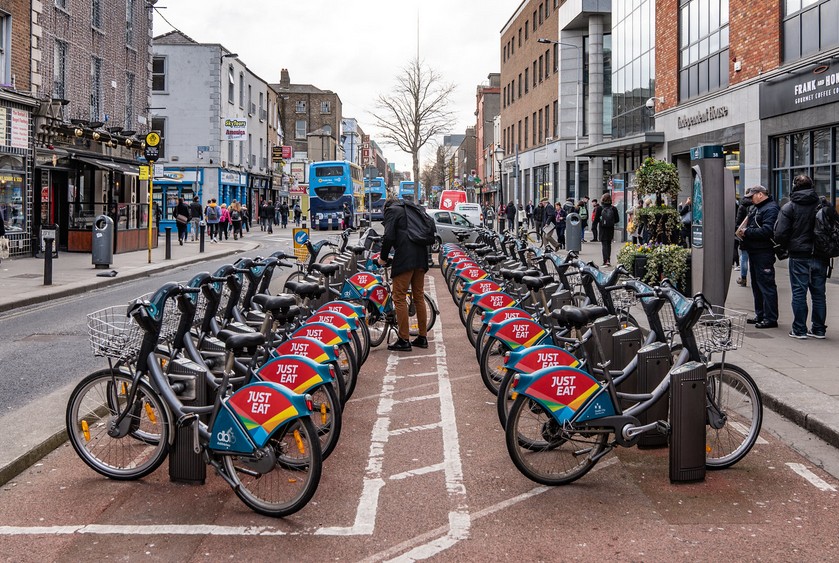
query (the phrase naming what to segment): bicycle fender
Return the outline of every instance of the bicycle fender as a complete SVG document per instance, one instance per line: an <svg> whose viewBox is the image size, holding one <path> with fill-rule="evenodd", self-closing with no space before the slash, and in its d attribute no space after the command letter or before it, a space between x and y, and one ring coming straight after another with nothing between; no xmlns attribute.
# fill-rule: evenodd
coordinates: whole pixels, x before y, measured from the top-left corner
<svg viewBox="0 0 839 563"><path fill-rule="evenodd" d="M380 284L377 284L368 290L366 297L378 310L382 314L389 312L392 307L392 301L389 292L386 287Z"/></svg>
<svg viewBox="0 0 839 563"><path fill-rule="evenodd" d="M490 325L497 324L513 319L527 319L532 320L532 316L522 309L515 307L507 307L493 311L485 311L483 315L482 323Z"/></svg>
<svg viewBox="0 0 839 563"><path fill-rule="evenodd" d="M533 320L517 318L508 320L498 324L491 325L489 331L489 335L503 342L512 350L516 350L522 347L529 347L540 343L548 334L544 328Z"/></svg>
<svg viewBox="0 0 839 563"><path fill-rule="evenodd" d="M319 311L312 314L309 318L304 321L304 324L314 323L318 322L332 325L338 328L350 331L354 331L359 328L357 319L348 317L337 312L325 311Z"/></svg>
<svg viewBox="0 0 839 563"><path fill-rule="evenodd" d="M505 292L495 291L486 294L482 296L475 301L474 306L478 307L484 311L493 311L505 308L512 307L516 302L514 298Z"/></svg>
<svg viewBox="0 0 839 563"><path fill-rule="evenodd" d="M347 331L324 323L313 323L304 325L295 331L292 335L294 337L300 336L314 339L324 344L333 346L343 344L349 342Z"/></svg>
<svg viewBox="0 0 839 563"><path fill-rule="evenodd" d="M368 272L358 272L349 278L344 282L340 296L343 299L359 299L364 298L370 289L381 282L378 276Z"/></svg>
<svg viewBox="0 0 839 563"><path fill-rule="evenodd" d="M521 373L532 373L550 367L563 366L578 367L580 363L579 359L575 357L563 349L553 345L540 345L528 348L524 348L511 352L505 362L505 368Z"/></svg>
<svg viewBox="0 0 839 563"><path fill-rule="evenodd" d="M347 317L354 318L364 318L366 314L364 308L359 305L350 303L346 301L331 301L320 307L317 311L330 311L340 313Z"/></svg>
<svg viewBox="0 0 839 563"><path fill-rule="evenodd" d="M261 380L279 384L290 389L295 393L302 394L323 383L332 383L333 379L328 365L317 363L310 359L294 355L283 355L272 359L261 366L256 373Z"/></svg>
<svg viewBox="0 0 839 563"><path fill-rule="evenodd" d="M305 337L294 337L283 342L272 351L272 354L277 356L284 355L294 355L308 358L318 363L323 363L332 362L337 360L337 355L332 346L328 346L316 340Z"/></svg>
<svg viewBox="0 0 839 563"><path fill-rule="evenodd" d="M482 295L491 292L501 292L501 286L493 280L489 279L481 279L468 283L463 290L473 295Z"/></svg>
<svg viewBox="0 0 839 563"><path fill-rule="evenodd" d="M473 282L477 280L481 280L488 277L489 274L486 271L479 267L471 267L459 270L457 274L458 278L467 282Z"/></svg>
<svg viewBox="0 0 839 563"><path fill-rule="evenodd" d="M264 447L272 432L282 424L294 419L311 415L311 410L307 407L305 398L278 384L269 382L257 382L242 387L225 400L215 419L211 432L210 448L214 450L244 453L251 453L256 448Z"/></svg>
<svg viewBox="0 0 839 563"><path fill-rule="evenodd" d="M615 411L603 384L582 370L571 367L560 366L545 368L530 374L520 374L514 386L515 391L536 401L550 413L558 423L563 423L573 419L577 422L615 415Z"/></svg>
<svg viewBox="0 0 839 563"><path fill-rule="evenodd" d="M459 273L468 268L479 268L477 263L470 259L466 259L455 263L454 266L455 272Z"/></svg>

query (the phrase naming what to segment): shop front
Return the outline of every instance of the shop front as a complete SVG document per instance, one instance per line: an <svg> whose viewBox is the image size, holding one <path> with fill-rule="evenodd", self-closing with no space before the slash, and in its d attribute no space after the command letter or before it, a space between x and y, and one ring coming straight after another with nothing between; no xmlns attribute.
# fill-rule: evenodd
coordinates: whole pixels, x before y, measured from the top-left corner
<svg viewBox="0 0 839 563"><path fill-rule="evenodd" d="M31 133L32 111L38 104L32 99L9 92L0 91L0 212L3 216L6 232L10 245L10 253L14 256L22 256L31 252L32 239L37 234L32 223L32 204L34 196L32 178L33 162L34 158Z"/></svg>
<svg viewBox="0 0 839 563"><path fill-rule="evenodd" d="M202 201L203 169L168 169L164 168L161 175L154 178L153 186L155 209L161 209L161 216L157 223L159 233L163 233L168 226L172 232L177 232L177 227L174 215L174 210L177 205L179 198L183 198L185 203L189 205L195 195Z"/></svg>
<svg viewBox="0 0 839 563"><path fill-rule="evenodd" d="M219 169L218 184L218 202L219 206L223 203L229 205L235 200L247 206L249 201L247 182L247 175L236 171L230 171L223 169Z"/></svg>

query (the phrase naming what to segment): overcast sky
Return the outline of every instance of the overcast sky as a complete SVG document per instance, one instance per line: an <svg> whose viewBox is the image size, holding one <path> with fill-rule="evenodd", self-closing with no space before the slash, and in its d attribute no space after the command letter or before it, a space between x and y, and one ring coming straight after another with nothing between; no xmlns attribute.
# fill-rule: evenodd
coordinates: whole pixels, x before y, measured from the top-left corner
<svg viewBox="0 0 839 563"><path fill-rule="evenodd" d="M154 36L173 30L163 18L199 43L221 43L269 84L279 82L280 68L288 68L292 83L308 83L337 93L343 104L343 116L357 118L363 129L375 138L371 115L376 95L387 91L395 83L394 78L417 52L417 22L419 18L419 45L421 58L456 87L450 104L457 117L451 133L463 133L465 127L474 123L476 85L486 82L488 73L500 71L500 31L519 5L520 0L306 0L295 2L284 0L159 0L154 20ZM385 157L401 170L411 170L410 156L391 146L384 146Z"/></svg>

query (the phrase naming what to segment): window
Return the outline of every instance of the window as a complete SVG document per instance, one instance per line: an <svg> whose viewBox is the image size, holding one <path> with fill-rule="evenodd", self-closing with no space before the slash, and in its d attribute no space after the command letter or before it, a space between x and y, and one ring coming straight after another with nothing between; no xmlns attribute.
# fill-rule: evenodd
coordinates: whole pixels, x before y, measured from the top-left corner
<svg viewBox="0 0 839 563"><path fill-rule="evenodd" d="M324 125L322 128L323 132L326 134L331 136L332 134L332 127L329 125Z"/></svg>
<svg viewBox="0 0 839 563"><path fill-rule="evenodd" d="M553 67L553 71L555 74L558 70L559 57L558 54L559 45L554 43L553 48L553 61L554 59Z"/></svg>
<svg viewBox="0 0 839 563"><path fill-rule="evenodd" d="M228 141L228 144L227 165L232 165L232 163L234 156L234 141Z"/></svg>
<svg viewBox="0 0 839 563"><path fill-rule="evenodd" d="M529 22L526 20L524 27L524 37L526 41L529 37Z"/></svg>
<svg viewBox="0 0 839 563"><path fill-rule="evenodd" d="M511 55L514 54L515 50L515 35L512 39L511 37L510 46L510 53Z"/></svg>
<svg viewBox="0 0 839 563"><path fill-rule="evenodd" d="M521 120L518 121L517 138L517 145L521 147L522 141L522 124ZM525 137L526 139L526 135L525 133Z"/></svg>
<svg viewBox="0 0 839 563"><path fill-rule="evenodd" d="M550 48L545 51L544 58L544 62L545 60L544 66L545 76L546 80L549 77L550 73Z"/></svg>
<svg viewBox="0 0 839 563"><path fill-rule="evenodd" d="M549 122L550 124L550 115L549 111L551 106L546 105L544 108L544 136L547 142L547 138L551 137Z"/></svg>
<svg viewBox="0 0 839 563"><path fill-rule="evenodd" d="M518 33L518 46L521 47L522 43L522 28L519 28Z"/></svg>
<svg viewBox="0 0 839 563"><path fill-rule="evenodd" d="M54 45L53 85L52 97L64 99L66 91L66 72L68 48L67 43L59 40L55 40Z"/></svg>
<svg viewBox="0 0 839 563"><path fill-rule="evenodd" d="M539 131L539 127L537 127L537 113L533 112L531 123L532 123L532 144L533 146L537 145L537 139Z"/></svg>
<svg viewBox="0 0 839 563"><path fill-rule="evenodd" d="M245 105L245 84L244 75L241 71L239 74L239 107L244 109ZM231 102L232 104L232 99Z"/></svg>
<svg viewBox="0 0 839 563"><path fill-rule="evenodd" d="M55 6L61 9L66 10L67 8L67 0L54 0L54 2Z"/></svg>
<svg viewBox="0 0 839 563"><path fill-rule="evenodd" d="M473 225L462 215L458 213L451 213L452 218L454 226L465 227L472 227Z"/></svg>
<svg viewBox="0 0 839 563"><path fill-rule="evenodd" d="M301 101L295 101L295 113L306 113L306 101L299 100Z"/></svg>
<svg viewBox="0 0 839 563"><path fill-rule="evenodd" d="M680 75L679 80L681 101L718 89L728 87L729 9L728 0L680 0Z"/></svg>
<svg viewBox="0 0 839 563"><path fill-rule="evenodd" d="M246 164L244 158L244 141L238 141L238 164L241 166L245 164Z"/></svg>
<svg viewBox="0 0 839 563"><path fill-rule="evenodd" d="M550 0L547 0L544 5L544 15L546 21L550 15Z"/></svg>
<svg viewBox="0 0 839 563"><path fill-rule="evenodd" d="M527 93L529 92L529 70L527 67L524 72L524 92Z"/></svg>
<svg viewBox="0 0 839 563"><path fill-rule="evenodd" d="M228 70L228 101L230 104L234 103L235 89L235 78L233 65L229 65Z"/></svg>
<svg viewBox="0 0 839 563"><path fill-rule="evenodd" d="M538 113L538 143L541 143L543 139L543 120L544 114L541 108ZM535 139L534 142L535 145Z"/></svg>
<svg viewBox="0 0 839 563"><path fill-rule="evenodd" d="M544 59L542 55L540 55L539 60L539 80L540 84L543 80L544 72Z"/></svg>
<svg viewBox="0 0 839 563"><path fill-rule="evenodd" d="M247 89L247 93L248 111L251 116L254 112L254 105L252 101L252 86L248 84Z"/></svg>
<svg viewBox="0 0 839 563"><path fill-rule="evenodd" d="M166 128L166 122L165 118L161 117L152 117L151 122L151 130L156 131L160 134L161 140L159 146L159 158L162 159L165 157L165 150Z"/></svg>
<svg viewBox="0 0 839 563"><path fill-rule="evenodd" d="M554 101L553 104L553 126L552 124L553 136L554 138L558 138L558 101Z"/></svg>
<svg viewBox="0 0 839 563"><path fill-rule="evenodd" d="M544 8L543 4L540 4L539 7L539 24L540 26L543 22L544 14Z"/></svg>
<svg viewBox="0 0 839 563"><path fill-rule="evenodd" d="M125 76L126 81L125 84L124 129L132 130L134 123L134 98L135 76L133 73L127 72Z"/></svg>
<svg viewBox="0 0 839 563"><path fill-rule="evenodd" d="M792 180L799 174L806 174L812 178L817 195L825 197L835 205L839 180L839 127L831 127L794 133L770 139L773 190L777 201L782 202L789 198Z"/></svg>
<svg viewBox="0 0 839 563"><path fill-rule="evenodd" d="M537 12L538 11L534 10L532 16L532 30L536 32L537 26Z"/></svg>
<svg viewBox="0 0 839 563"><path fill-rule="evenodd" d="M103 28L102 15L102 0L92 0L91 5L91 27L101 30Z"/></svg>
<svg viewBox="0 0 839 563"><path fill-rule="evenodd" d="M786 63L839 45L839 0L785 0L784 4L783 27L783 58Z"/></svg>
<svg viewBox="0 0 839 563"><path fill-rule="evenodd" d="M167 59L164 57L153 57L152 68L152 92L166 92L166 73Z"/></svg>
<svg viewBox="0 0 839 563"><path fill-rule="evenodd" d="M522 75L523 74L519 73L518 78L518 98L521 98L522 94Z"/></svg>
<svg viewBox="0 0 839 563"><path fill-rule="evenodd" d="M525 116L524 121L524 128L523 132L524 138L524 148L526 149L528 146L528 136L529 122L529 118Z"/></svg>
<svg viewBox="0 0 839 563"><path fill-rule="evenodd" d="M320 113L323 114L330 114L331 112L331 102L327 101L323 101L321 102L321 106Z"/></svg>
<svg viewBox="0 0 839 563"><path fill-rule="evenodd" d="M126 45L130 46L133 42L133 31L134 9L134 0L126 0Z"/></svg>
<svg viewBox="0 0 839 563"><path fill-rule="evenodd" d="M451 218L448 212L437 212L434 216L435 222L443 224L451 224Z"/></svg>
<svg viewBox="0 0 839 563"><path fill-rule="evenodd" d="M97 122L101 116L102 110L102 83L101 78L102 60L96 57L92 57L90 71L90 98L89 119Z"/></svg>
<svg viewBox="0 0 839 563"><path fill-rule="evenodd" d="M307 133L307 125L306 120L296 120L295 125L295 139L300 139L305 140Z"/></svg>

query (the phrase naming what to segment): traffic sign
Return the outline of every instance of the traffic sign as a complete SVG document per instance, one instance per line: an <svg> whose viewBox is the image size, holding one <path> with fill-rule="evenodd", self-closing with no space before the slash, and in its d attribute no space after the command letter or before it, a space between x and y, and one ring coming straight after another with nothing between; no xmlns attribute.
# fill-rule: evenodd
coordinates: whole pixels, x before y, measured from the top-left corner
<svg viewBox="0 0 839 563"><path fill-rule="evenodd" d="M159 147L155 146L147 145L144 151L144 155L147 161L153 162L159 160Z"/></svg>
<svg viewBox="0 0 839 563"><path fill-rule="evenodd" d="M159 134L153 131L147 134L145 139L146 145L152 147L156 147L159 145L161 138Z"/></svg>

